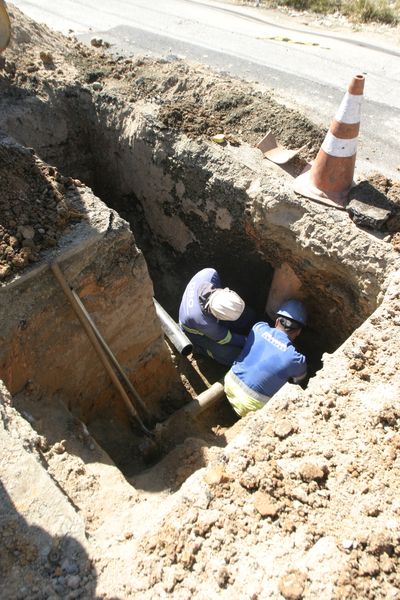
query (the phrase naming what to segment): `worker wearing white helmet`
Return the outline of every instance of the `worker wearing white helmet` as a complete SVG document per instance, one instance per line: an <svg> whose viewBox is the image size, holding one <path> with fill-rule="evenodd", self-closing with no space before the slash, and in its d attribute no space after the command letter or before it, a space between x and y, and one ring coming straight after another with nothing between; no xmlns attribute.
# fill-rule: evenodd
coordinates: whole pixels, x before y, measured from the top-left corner
<svg viewBox="0 0 400 600"><path fill-rule="evenodd" d="M179 312L179 321L182 329L193 343L194 350L201 354L208 356L225 365L230 366L241 351L246 339L244 332L248 333L254 320L251 309L245 309L245 304L242 298L234 291L223 287L218 272L212 268L205 268L198 272L189 282L183 294Z"/></svg>
<svg viewBox="0 0 400 600"><path fill-rule="evenodd" d="M298 300L290 299L279 308L276 315L275 327L271 327L265 322L255 323L247 339L242 351L225 377L225 393L234 410L241 416L245 416L248 412L257 410L263 407L268 401L290 378L295 384L304 379L307 373L306 357L296 350L293 343L306 323L306 311L304 305Z"/></svg>

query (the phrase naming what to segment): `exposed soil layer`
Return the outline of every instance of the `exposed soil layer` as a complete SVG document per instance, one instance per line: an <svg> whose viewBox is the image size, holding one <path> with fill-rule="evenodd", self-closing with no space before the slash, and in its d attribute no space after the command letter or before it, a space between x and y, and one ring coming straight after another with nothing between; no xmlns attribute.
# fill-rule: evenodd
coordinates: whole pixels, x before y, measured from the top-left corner
<svg viewBox="0 0 400 600"><path fill-rule="evenodd" d="M147 58L122 59L114 57L102 48L89 48L80 43L50 31L45 27L33 25L16 9L10 8L14 29L14 41L0 60L0 84L3 105L27 97L36 97L44 101L49 97L49 90L66 87L65 95L84 89L96 96L117 106L123 101L129 104L146 100L158 106L160 126L181 132L194 139L209 140L219 134L224 134L224 145L256 144L270 129L283 146L290 148L306 147L291 163L292 174L299 174L307 161L315 158L326 133L302 115L277 102L269 92L261 92L245 82L215 73L203 67L189 64L174 57L158 60ZM6 156L3 151L0 156L2 187L0 235L0 279L5 280L37 260L44 249L56 244L69 220L82 217L70 207L65 197L66 189L72 190L73 181L58 174L55 168L42 165L27 152L20 156ZM399 184L378 174L355 188L353 195L367 203L389 209L391 215L385 227L394 236L393 245L398 247L400 201ZM15 167L10 169L10 160Z"/></svg>

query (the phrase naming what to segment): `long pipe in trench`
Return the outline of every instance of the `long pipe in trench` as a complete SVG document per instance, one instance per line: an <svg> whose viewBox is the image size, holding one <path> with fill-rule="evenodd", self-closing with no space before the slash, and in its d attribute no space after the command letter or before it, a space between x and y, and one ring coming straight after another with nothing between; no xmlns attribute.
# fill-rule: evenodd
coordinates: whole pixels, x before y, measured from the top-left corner
<svg viewBox="0 0 400 600"><path fill-rule="evenodd" d="M71 289L71 292L94 332L111 362L129 389L135 399L135 401L139 406L143 414L149 419L149 413L147 408L137 391L132 384L105 340L97 328L93 320L86 309L80 298L74 289Z"/></svg>
<svg viewBox="0 0 400 600"><path fill-rule="evenodd" d="M188 356L192 352L193 346L189 339L180 328L179 326L170 316L154 297L153 299L157 315L160 320L162 328L164 332L178 352L184 356Z"/></svg>
<svg viewBox="0 0 400 600"><path fill-rule="evenodd" d="M153 436L152 432L147 429L132 402L114 371L104 350L95 333L80 306L76 301L73 294L64 277L57 263L53 262L51 265L51 269L54 275L72 306L84 329L113 383L120 394L130 414L137 422L142 430L146 435Z"/></svg>

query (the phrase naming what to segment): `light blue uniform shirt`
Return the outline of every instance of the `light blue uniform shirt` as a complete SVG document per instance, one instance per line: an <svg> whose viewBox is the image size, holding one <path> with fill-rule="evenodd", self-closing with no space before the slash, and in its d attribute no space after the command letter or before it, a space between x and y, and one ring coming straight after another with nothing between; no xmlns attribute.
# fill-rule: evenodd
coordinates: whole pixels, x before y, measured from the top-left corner
<svg viewBox="0 0 400 600"><path fill-rule="evenodd" d="M231 370L236 376L249 390L249 395L253 391L259 396L272 397L291 377L295 380L301 380L307 373L306 357L297 351L286 333L270 326L264 322L258 322L253 327L240 354L233 364Z"/></svg>

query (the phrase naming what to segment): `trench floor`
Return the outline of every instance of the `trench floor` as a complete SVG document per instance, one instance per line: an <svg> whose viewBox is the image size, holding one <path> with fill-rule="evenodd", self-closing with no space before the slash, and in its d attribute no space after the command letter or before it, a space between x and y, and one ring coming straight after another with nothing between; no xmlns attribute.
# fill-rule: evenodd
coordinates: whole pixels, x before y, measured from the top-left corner
<svg viewBox="0 0 400 600"><path fill-rule="evenodd" d="M99 418L87 427L67 409L61 397L46 398L32 387L13 397L14 406L40 436L39 444L44 466L76 507L83 515L89 535L97 539L100 545L104 543L110 530L119 522L122 531L125 526L121 515L115 515L115 506L124 506L132 528L138 531L146 527L146 514L159 512L168 498L179 488L190 475L218 457L223 447L241 430L240 422L225 398L204 412L196 420L176 413L170 417L168 427L161 426L161 434L157 437L162 451L155 461L145 461L140 453L139 445L144 439L139 433L132 430L129 425L108 419ZM207 359L186 358L174 356L184 384L195 396L216 381L221 380L226 369Z"/></svg>

